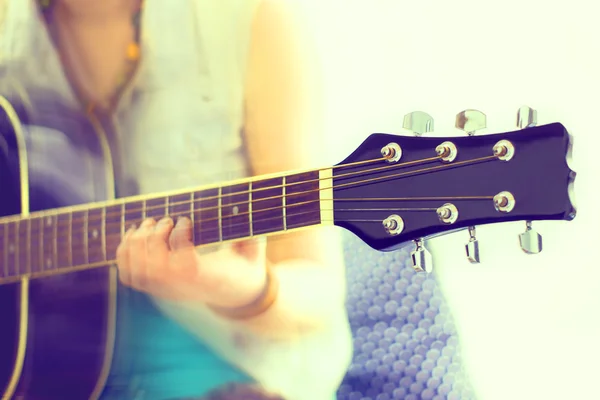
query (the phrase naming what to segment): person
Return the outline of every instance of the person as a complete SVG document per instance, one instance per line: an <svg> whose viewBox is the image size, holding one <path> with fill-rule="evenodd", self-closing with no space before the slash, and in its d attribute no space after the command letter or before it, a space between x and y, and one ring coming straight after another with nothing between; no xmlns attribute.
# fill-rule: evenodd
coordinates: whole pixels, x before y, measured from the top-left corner
<svg viewBox="0 0 600 400"><path fill-rule="evenodd" d="M134 0L108 0L93 2L82 0L3 0L5 11L1 11L0 60L4 65L25 60L10 76L32 86L48 88L92 118L107 122L113 127L110 137L117 193L121 197L217 183L237 178L329 164L321 148L319 91L314 50L305 38L302 14L294 2L271 0L200 0L188 1ZM230 373L227 379L243 382L247 374L268 391L287 399L332 399L351 359L351 341L345 306L345 273L339 234L326 226L196 251L190 241L190 220L165 218L159 221L149 219L128 232L116 253L120 278L116 354L102 398L132 398L155 399L197 397L226 383L202 366L219 359L244 373Z"/></svg>

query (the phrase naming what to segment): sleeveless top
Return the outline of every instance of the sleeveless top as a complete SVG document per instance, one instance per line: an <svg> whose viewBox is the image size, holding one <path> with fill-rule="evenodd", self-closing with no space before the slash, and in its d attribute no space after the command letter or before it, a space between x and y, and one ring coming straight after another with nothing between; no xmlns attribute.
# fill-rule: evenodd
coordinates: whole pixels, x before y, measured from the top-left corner
<svg viewBox="0 0 600 400"><path fill-rule="evenodd" d="M243 86L252 20L261 0L230 0L174 1L146 0L141 23L141 62L113 117L117 141L124 156L114 161L123 174L116 174L118 197L179 189L230 180L248 175L248 163L242 136L243 120ZM328 400L334 397L348 363L351 351L351 339L346 315L340 313L338 321L331 321L330 329L293 343L268 341L251 334L235 323L216 316L205 308L155 299L142 293L120 286L118 294L117 336L112 369L102 398L161 399L195 396L229 382L255 380L289 400ZM13 75L30 85L55 91L67 102L77 105L77 101L63 72L62 67L33 2L21 0L0 0L0 63L26 60ZM241 348L235 344L241 338L247 345Z"/></svg>

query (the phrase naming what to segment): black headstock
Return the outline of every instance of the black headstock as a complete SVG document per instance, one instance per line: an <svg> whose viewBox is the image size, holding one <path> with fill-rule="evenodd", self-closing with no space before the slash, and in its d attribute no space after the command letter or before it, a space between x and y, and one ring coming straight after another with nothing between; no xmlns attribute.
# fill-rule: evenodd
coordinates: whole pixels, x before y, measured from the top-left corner
<svg viewBox="0 0 600 400"><path fill-rule="evenodd" d="M525 129L478 136L470 135L478 126L477 117L486 116L473 110L468 110L458 115L456 124L470 134L462 137L413 137L379 133L371 135L348 157L333 169L334 223L353 232L370 246L378 250L392 250L405 242L433 236L472 226L512 221L559 220L572 220L576 214L571 194L575 174L568 165L571 146L571 137L562 123L554 123L535 127L535 111L527 108L519 112L519 125ZM431 129L433 123L421 118L422 130L414 129L419 134ZM412 114L412 119L428 115Z"/></svg>

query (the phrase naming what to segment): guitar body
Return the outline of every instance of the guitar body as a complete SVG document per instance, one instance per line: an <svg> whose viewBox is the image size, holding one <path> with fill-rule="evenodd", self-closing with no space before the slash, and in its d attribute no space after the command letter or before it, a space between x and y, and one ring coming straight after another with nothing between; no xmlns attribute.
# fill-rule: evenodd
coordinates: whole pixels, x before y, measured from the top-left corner
<svg viewBox="0 0 600 400"><path fill-rule="evenodd" d="M99 397L110 369L115 335L116 270L112 267L93 269L0 285L0 387L1 398L50 399L84 399ZM60 110L40 110L27 101L14 101L0 96L0 216L28 213L34 211L104 200L110 196L109 178L104 170L105 162L101 139L92 131L83 128L85 121L65 120Z"/></svg>

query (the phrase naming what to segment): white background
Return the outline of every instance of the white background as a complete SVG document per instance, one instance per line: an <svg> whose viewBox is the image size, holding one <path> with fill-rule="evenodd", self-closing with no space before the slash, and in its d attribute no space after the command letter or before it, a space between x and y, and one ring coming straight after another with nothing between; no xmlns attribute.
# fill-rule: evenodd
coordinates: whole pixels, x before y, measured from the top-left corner
<svg viewBox="0 0 600 400"><path fill-rule="evenodd" d="M472 1L328 0L305 0L310 5L322 52L326 80L328 128L331 163L338 163L372 132L402 133L403 114L420 109L435 117L436 134L460 134L454 127L455 113L467 108L481 109L488 115L488 133L514 129L517 110L522 104L537 108L540 123L561 121L575 137L573 168L578 172L576 187L578 215L574 222L542 222L534 225L544 236L544 252L530 257L520 251L517 236L524 228L523 222L477 228L484 263L471 266L464 257L464 246L469 234L463 232L437 239L429 244L435 255L435 270L457 324L468 371L481 400L600 398L600 269L598 224L600 220L600 168L595 160L600 150L600 7L597 2L580 0L553 2L534 0Z"/></svg>

